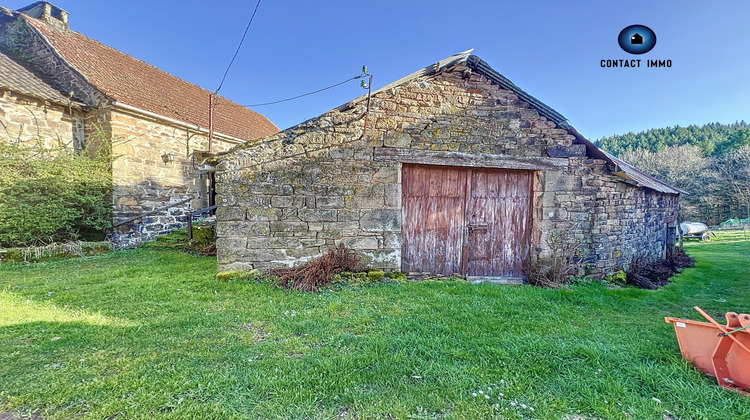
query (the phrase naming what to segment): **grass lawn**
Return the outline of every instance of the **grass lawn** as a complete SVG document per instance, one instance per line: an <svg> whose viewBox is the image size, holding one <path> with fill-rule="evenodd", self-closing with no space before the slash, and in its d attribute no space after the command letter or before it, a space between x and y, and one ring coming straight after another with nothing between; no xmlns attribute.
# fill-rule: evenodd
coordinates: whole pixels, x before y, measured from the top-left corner
<svg viewBox="0 0 750 420"><path fill-rule="evenodd" d="M750 312L750 242L714 242L689 244L689 252L698 259L696 268L687 270L662 290L611 289L597 283L552 290L520 286L473 285L458 281L374 285L315 294L283 291L257 282L215 282L215 260L172 251L131 250L80 259L0 267L0 411L49 419L88 418L437 418L666 419L750 419L750 399L722 389L681 359L672 327L663 321L664 315L701 319L691 306L698 305L720 320L725 311Z"/></svg>

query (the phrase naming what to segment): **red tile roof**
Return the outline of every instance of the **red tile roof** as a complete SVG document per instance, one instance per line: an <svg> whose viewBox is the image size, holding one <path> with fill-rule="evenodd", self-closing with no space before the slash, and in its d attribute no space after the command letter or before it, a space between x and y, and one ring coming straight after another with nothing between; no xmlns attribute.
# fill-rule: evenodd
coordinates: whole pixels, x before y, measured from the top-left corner
<svg viewBox="0 0 750 420"><path fill-rule="evenodd" d="M208 129L208 115L209 91L173 76L157 68L74 31L63 31L57 30L36 19L24 16L25 20L42 34L59 55L91 84L108 96L116 101L167 117L202 127ZM246 140L258 138L276 133L280 130L265 117L225 98L218 97L218 102L214 109L213 123L215 132Z"/></svg>

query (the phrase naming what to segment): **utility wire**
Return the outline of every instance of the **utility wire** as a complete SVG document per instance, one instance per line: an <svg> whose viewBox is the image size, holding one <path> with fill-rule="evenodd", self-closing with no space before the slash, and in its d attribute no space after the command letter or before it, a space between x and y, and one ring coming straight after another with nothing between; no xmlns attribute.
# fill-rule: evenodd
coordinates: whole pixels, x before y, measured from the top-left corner
<svg viewBox="0 0 750 420"><path fill-rule="evenodd" d="M255 16L259 6L262 0L258 0L258 1L252 14L238 46L222 78L219 86L215 92L217 95L220 90L231 67L235 59L238 54L243 43L247 33Z"/></svg>
<svg viewBox="0 0 750 420"><path fill-rule="evenodd" d="M368 75L359 75L338 83L331 85L321 89L299 95L289 98L271 102L256 104L244 105L242 106L249 107L253 107L269 105L290 101L296 99L307 96L327 90L341 85L353 80L362 78Z"/></svg>

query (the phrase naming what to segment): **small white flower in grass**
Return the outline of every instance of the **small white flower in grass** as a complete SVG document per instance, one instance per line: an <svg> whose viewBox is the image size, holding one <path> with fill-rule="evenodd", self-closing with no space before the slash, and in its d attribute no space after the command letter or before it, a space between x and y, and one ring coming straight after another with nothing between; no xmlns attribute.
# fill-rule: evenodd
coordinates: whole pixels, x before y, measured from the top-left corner
<svg viewBox="0 0 750 420"><path fill-rule="evenodd" d="M476 393L472 393L472 396L476 397L479 395Z"/></svg>
<svg viewBox="0 0 750 420"><path fill-rule="evenodd" d="M53 294L53 292L47 292L47 296L52 296Z"/></svg>
<svg viewBox="0 0 750 420"><path fill-rule="evenodd" d="M490 396L485 394L485 396L484 394L485 399L489 399L490 397Z"/></svg>
<svg viewBox="0 0 750 420"><path fill-rule="evenodd" d="M56 341L61 339L62 338L58 336L56 337L51 338L51 341Z"/></svg>
<svg viewBox="0 0 750 420"><path fill-rule="evenodd" d="M522 406L520 407L525 409L528 407L526 405L522 403L520 406Z"/></svg>
<svg viewBox="0 0 750 420"><path fill-rule="evenodd" d="M503 397L504 395L504 393L500 392L498 393L499 397Z"/></svg>
<svg viewBox="0 0 750 420"><path fill-rule="evenodd" d="M518 404L514 401L511 401L510 404L511 406L515 406Z"/></svg>
<svg viewBox="0 0 750 420"><path fill-rule="evenodd" d="M534 408L530 406L527 408L531 411L534 411Z"/></svg>
<svg viewBox="0 0 750 420"><path fill-rule="evenodd" d="M86 361L85 360L84 358L80 358L82 359L78 359L80 360L78 361L82 363Z"/></svg>
<svg viewBox="0 0 750 420"><path fill-rule="evenodd" d="M481 390L479 390L479 394L483 394L485 393Z"/></svg>

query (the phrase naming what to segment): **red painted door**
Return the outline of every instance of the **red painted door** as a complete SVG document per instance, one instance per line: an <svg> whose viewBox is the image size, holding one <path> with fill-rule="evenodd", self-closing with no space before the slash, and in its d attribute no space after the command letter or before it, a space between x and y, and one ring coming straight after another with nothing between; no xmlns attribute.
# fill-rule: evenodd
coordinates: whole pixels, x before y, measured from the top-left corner
<svg viewBox="0 0 750 420"><path fill-rule="evenodd" d="M529 260L531 215L532 172L521 171L417 165L404 165L402 181L403 204L402 211L402 270L406 272L423 272L448 275L453 274L488 277L523 277Z"/></svg>

